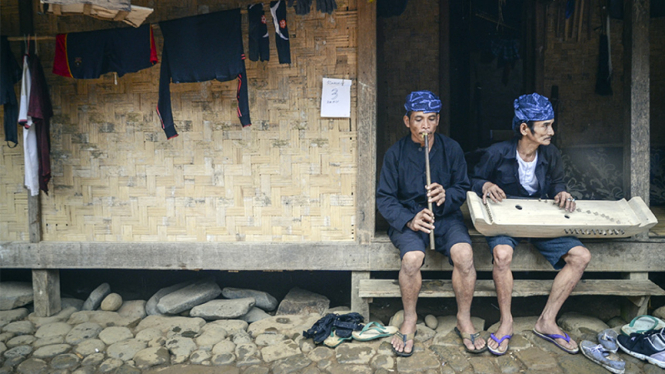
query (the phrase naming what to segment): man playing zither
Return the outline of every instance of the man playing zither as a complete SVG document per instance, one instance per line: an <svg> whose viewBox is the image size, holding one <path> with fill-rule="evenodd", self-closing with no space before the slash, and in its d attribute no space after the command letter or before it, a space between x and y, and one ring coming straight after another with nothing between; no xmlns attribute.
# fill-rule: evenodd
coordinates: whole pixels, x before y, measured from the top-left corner
<svg viewBox="0 0 665 374"><path fill-rule="evenodd" d="M472 190L483 198L483 203L499 203L505 198L552 198L559 207L570 212L575 211L575 200L565 189L563 166L559 151L550 143L553 136L554 111L548 99L538 94L522 95L514 101L513 129L516 135L512 140L494 144L488 148L475 168L472 177ZM555 278L548 300L533 330L536 335L553 343L565 351L571 353L577 353L579 349L576 343L556 325L556 315L580 279L590 260L590 253L576 237L561 237L557 238L528 239L559 272ZM506 354L513 332L513 320L511 312L511 300L513 279L510 267L514 249L520 239L502 235L486 238L493 255L493 275L501 316L499 329L491 335L488 344L489 350L496 355Z"/></svg>
<svg viewBox="0 0 665 374"><path fill-rule="evenodd" d="M459 208L465 200L465 193L470 188L463 151L456 141L436 133L441 105L439 98L429 91L418 91L408 94L405 105L407 112L403 119L410 133L392 146L385 154L377 192L377 205L380 212L390 225L388 234L393 244L400 250L401 264L399 280L404 312L404 322L392 341L393 351L400 356L409 356L413 353L417 319L416 305L422 282L420 269L424 262L426 248L429 244L429 232L434 229L436 250L446 255L453 266L452 282L458 305L456 332L462 337L467 351L481 352L487 349L486 342L476 333L471 321L470 310L476 279L471 242ZM428 133L432 184L426 184L425 155L423 133ZM432 210L427 208L428 200L433 204Z"/></svg>

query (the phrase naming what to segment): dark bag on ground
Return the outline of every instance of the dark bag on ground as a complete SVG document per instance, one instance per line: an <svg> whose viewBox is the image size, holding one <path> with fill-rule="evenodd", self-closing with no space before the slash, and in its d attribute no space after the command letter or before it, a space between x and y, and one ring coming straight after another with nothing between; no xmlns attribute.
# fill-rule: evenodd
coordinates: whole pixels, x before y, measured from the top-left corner
<svg viewBox="0 0 665 374"><path fill-rule="evenodd" d="M326 338L330 336L333 330L334 330L338 337L345 338L351 337L352 332L360 330L363 328L363 316L358 313L351 313L340 315L330 313L321 318L309 329L303 332L303 336L307 338L312 338L315 343L318 344L322 343Z"/></svg>

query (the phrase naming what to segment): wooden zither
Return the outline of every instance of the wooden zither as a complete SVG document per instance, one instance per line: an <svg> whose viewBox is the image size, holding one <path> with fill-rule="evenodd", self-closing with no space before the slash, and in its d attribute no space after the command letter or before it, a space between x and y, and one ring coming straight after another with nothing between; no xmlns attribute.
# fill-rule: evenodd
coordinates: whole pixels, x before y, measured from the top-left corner
<svg viewBox="0 0 665 374"><path fill-rule="evenodd" d="M541 238L567 236L574 236L580 238L618 238L629 237L647 230L657 224L657 219L640 197L634 197L628 201L624 199L616 201L594 200L578 200L576 209L572 212L568 212L556 205L552 199L505 199L498 204L488 199L488 204L483 204L482 198L478 197L476 193L469 191L467 195L467 201L472 221L477 231L486 236L507 235L515 237L524 237Z"/></svg>

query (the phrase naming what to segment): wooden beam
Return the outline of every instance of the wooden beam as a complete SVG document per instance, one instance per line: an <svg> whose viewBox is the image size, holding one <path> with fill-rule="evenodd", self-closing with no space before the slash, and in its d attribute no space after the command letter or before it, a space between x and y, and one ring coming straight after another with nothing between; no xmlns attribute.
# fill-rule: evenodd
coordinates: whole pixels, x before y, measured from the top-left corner
<svg viewBox="0 0 665 374"><path fill-rule="evenodd" d="M380 237L369 245L362 245L352 242L328 243L207 243L147 242L143 243L105 242L43 242L34 244L22 242L0 242L0 268L73 269L134 269L157 270L221 270L232 271L255 270L282 270L286 271L305 270L344 271L398 271L400 267L399 251L392 245L387 237ZM664 241L652 240L645 242L621 240L595 241L582 241L591 253L592 259L585 272L620 272L625 273L665 271ZM525 243L521 243L516 247L511 267L513 271L554 271L552 267L536 249ZM492 260L485 238L474 236L472 245L474 250L474 263L478 271L492 271ZM447 258L437 252L428 252L422 271L452 271Z"/></svg>
<svg viewBox="0 0 665 374"><path fill-rule="evenodd" d="M602 295L644 297L649 295L660 296L665 296L665 291L651 281L633 281L600 279L586 279L579 282L573 290L570 296L585 295ZM401 296L398 280L382 279L369 279L359 281L359 297L372 298L376 297L385 298L393 298ZM524 297L549 295L552 287L553 280L514 280L512 297ZM430 280L423 280L419 297L444 298L455 296L451 280ZM496 290L493 280L477 280L475 286L474 297L496 297Z"/></svg>
<svg viewBox="0 0 665 374"><path fill-rule="evenodd" d="M624 179L624 192L627 199L639 195L649 206L650 177L650 95L649 60L650 53L649 36L649 0L625 0L624 5L623 39L624 53L624 126ZM636 236L641 239L647 238L648 233Z"/></svg>
<svg viewBox="0 0 665 374"><path fill-rule="evenodd" d="M375 226L376 155L376 127L377 95L376 88L377 78L376 55L376 1L358 1L357 49L358 58L357 67L357 87L358 91L357 120L357 145L358 165L355 202L356 206L355 229L356 242L363 244L368 244L374 236Z"/></svg>

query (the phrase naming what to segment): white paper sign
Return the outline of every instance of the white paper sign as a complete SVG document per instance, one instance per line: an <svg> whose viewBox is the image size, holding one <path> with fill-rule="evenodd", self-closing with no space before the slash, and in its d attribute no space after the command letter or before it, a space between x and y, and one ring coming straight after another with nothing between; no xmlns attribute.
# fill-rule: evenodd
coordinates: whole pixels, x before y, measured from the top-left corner
<svg viewBox="0 0 665 374"><path fill-rule="evenodd" d="M350 92L352 81L344 79L335 79L323 78L321 102L321 117L345 118L349 118L351 106L350 99Z"/></svg>

